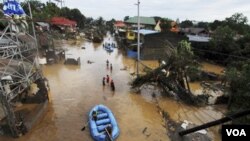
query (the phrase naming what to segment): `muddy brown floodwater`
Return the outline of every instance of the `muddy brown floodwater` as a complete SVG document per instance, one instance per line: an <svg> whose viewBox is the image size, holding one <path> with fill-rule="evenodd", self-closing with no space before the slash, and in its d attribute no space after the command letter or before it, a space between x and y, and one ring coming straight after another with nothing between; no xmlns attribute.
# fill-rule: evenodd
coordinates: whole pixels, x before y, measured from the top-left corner
<svg viewBox="0 0 250 141"><path fill-rule="evenodd" d="M87 115L90 109L97 104L105 104L112 110L117 120L120 130L120 134L117 141L169 141L166 129L163 127L164 123L150 94L145 93L141 95L131 93L129 83L132 79L130 73L134 71L134 60L126 57L116 48L113 53L108 54L103 48L101 44L95 44L85 41L63 41L57 46L63 46L81 58L81 65L65 65L61 62L57 64L42 66L44 74L48 79L50 84L50 102L48 110L41 121L39 121L29 133L17 139L9 137L0 137L0 140L9 141L92 141L89 130L81 131L81 129L88 120ZM158 97L159 105L169 113L172 118L178 121L187 120L199 124L213 120L221 117L225 107L217 106L211 106L199 108L188 106L175 101L173 99ZM102 78L108 74L114 80L116 91L112 92L109 85L102 87ZM214 140L220 140L217 127L209 129L209 136ZM107 58L113 66L113 72L106 68L106 62ZM153 67L158 65L156 61L148 61L144 63ZM119 70L125 66L129 67L127 71ZM146 132L147 136L141 132L147 127ZM88 65L87 60L95 62ZM108 41L109 36L104 39ZM85 49L80 48L85 47Z"/></svg>

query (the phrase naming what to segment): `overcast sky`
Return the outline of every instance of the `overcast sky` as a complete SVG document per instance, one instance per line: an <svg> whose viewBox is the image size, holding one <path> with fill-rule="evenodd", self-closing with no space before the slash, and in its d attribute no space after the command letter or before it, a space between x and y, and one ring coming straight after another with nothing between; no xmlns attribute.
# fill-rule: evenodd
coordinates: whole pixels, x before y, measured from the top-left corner
<svg viewBox="0 0 250 141"><path fill-rule="evenodd" d="M232 15L237 12L242 13L250 20L250 0L140 0L140 16L155 16L166 17L175 20L179 17L180 21L188 19L190 20L203 21L214 21L215 19L222 20L226 17L230 17ZM118 20L122 20L126 16L137 16L137 5L136 7L137 0L63 0L65 1L64 5L70 8L78 8L86 17L90 17L97 18L101 16L107 20L114 18ZM49 0L41 0L44 2ZM52 1L57 2L53 0Z"/></svg>

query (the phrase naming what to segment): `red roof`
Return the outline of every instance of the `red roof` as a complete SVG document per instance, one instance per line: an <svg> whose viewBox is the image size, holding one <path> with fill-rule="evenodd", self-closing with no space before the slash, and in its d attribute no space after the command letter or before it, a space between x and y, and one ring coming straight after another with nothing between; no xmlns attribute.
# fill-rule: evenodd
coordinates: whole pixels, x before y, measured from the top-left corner
<svg viewBox="0 0 250 141"><path fill-rule="evenodd" d="M53 17L50 21L51 24L59 25L68 26L76 26L77 25L76 21L70 20L66 18L62 17Z"/></svg>
<svg viewBox="0 0 250 141"><path fill-rule="evenodd" d="M124 22L122 21L116 21L114 24L114 26L119 27L125 27L126 26Z"/></svg>

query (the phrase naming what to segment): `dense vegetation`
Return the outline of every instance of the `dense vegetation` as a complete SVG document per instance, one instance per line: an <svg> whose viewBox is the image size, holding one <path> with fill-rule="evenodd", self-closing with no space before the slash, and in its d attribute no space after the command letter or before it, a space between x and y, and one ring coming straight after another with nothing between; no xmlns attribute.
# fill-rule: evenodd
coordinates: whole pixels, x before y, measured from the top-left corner
<svg viewBox="0 0 250 141"><path fill-rule="evenodd" d="M242 13L237 13L222 21L215 20L215 21L211 23L205 22L201 22L194 26L194 25L190 24L190 21L185 21L180 24L186 27L199 27L207 29L211 32L211 39L208 45L198 48L199 53L195 50L198 56L215 62L227 66L226 76L226 80L230 90L228 107L230 113L233 113L248 109L250 108L250 62L250 26L247 24L248 20ZM250 124L250 116L247 116L234 121L233 123Z"/></svg>
<svg viewBox="0 0 250 141"><path fill-rule="evenodd" d="M200 22L196 23L190 20L186 20L179 23L179 27L184 28L188 28L192 27L203 28L209 32L211 39L209 43L205 45L199 45L193 48L195 55L207 60L207 59L216 63L221 64L227 67L225 78L230 91L229 98L230 99L228 103L229 113L233 113L248 109L250 108L250 45L250 26L247 17L240 13L236 13L222 21L216 20L210 23L208 22ZM173 20L167 18L155 17L156 21L160 20L162 24L161 25L163 32L168 31L171 27L171 23ZM250 124L250 115L245 117L234 121L235 123ZM186 70L188 75L194 74L195 69L191 71ZM188 63L188 58L184 62ZM184 59L186 56L182 54L181 56L185 56ZM180 57L178 60L182 60Z"/></svg>
<svg viewBox="0 0 250 141"><path fill-rule="evenodd" d="M27 15L29 15L28 2L30 2L31 10L32 8L33 19L36 21L48 21L53 17L57 16L64 17L77 22L77 26L81 29L93 26L98 26L103 25L105 24L105 20L101 17L100 17L95 20L91 17L87 17L82 14L79 9L76 8L72 9L65 7L59 8L55 3L51 2L49 2L43 3L38 0L28 0L30 1L25 1L21 3L22 6ZM114 20L112 20L108 22L114 22Z"/></svg>
<svg viewBox="0 0 250 141"><path fill-rule="evenodd" d="M200 45L196 46L195 50L194 50L196 54L197 55L202 58L208 59L220 64L224 65L228 65L236 61L244 61L249 59L250 57L250 26L247 24L248 20L243 14L237 13L222 21L215 20L215 21L211 23L205 22L200 22L195 25L191 26L189 26L185 25L185 26L190 27L198 27L207 29L212 38L208 44L200 46ZM183 24L184 22L180 23Z"/></svg>
<svg viewBox="0 0 250 141"><path fill-rule="evenodd" d="M245 62L242 66L237 68L235 67L231 67L227 72L227 78L230 85L230 89L231 91L229 103L228 106L230 114L231 113L240 112L238 111L246 110L250 108L250 66L250 62ZM241 118L233 121L234 123L241 124L250 124L250 116L246 116L246 117Z"/></svg>

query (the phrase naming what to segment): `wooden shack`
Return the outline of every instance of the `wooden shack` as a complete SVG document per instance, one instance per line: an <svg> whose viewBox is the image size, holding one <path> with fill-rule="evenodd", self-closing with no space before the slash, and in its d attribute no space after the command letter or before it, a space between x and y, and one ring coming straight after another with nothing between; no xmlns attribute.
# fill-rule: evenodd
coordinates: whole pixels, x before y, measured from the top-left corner
<svg viewBox="0 0 250 141"><path fill-rule="evenodd" d="M141 59L144 60L155 60L164 59L168 57L172 54L172 50L178 46L178 42L179 42L182 40L186 40L188 39L184 36L176 33L170 32L162 32L160 33L148 34L143 36L143 43L141 49Z"/></svg>

